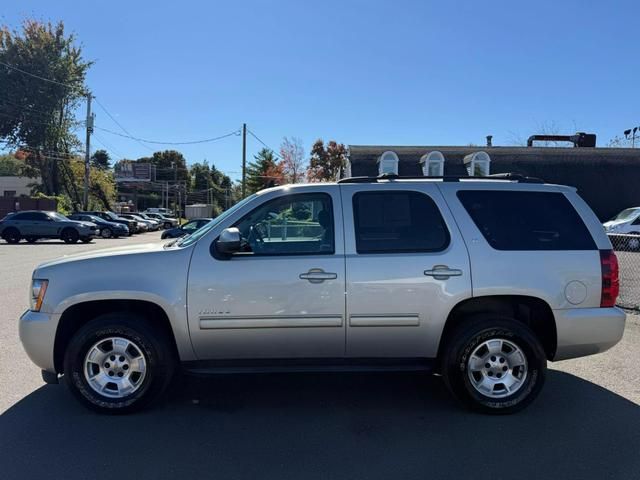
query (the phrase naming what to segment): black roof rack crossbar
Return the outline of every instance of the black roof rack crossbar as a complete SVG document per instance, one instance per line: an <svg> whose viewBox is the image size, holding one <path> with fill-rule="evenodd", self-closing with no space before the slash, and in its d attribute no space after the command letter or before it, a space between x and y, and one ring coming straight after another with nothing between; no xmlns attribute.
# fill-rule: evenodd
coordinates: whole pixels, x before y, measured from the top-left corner
<svg viewBox="0 0 640 480"><path fill-rule="evenodd" d="M381 180L415 180L438 179L444 182L458 182L465 179L483 179L509 181L515 181L521 183L545 183L542 179L532 177L528 177L520 174L512 173L500 173L481 177L446 175L448 176L401 176L393 174L386 174L378 176L368 176L350 177L339 180L337 183L375 183Z"/></svg>

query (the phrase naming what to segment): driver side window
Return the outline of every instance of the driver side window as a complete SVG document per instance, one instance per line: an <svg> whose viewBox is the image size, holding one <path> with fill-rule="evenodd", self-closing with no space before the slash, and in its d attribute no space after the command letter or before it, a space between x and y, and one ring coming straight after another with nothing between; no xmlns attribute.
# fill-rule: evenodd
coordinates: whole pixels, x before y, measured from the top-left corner
<svg viewBox="0 0 640 480"><path fill-rule="evenodd" d="M293 194L271 200L261 205L248 214L234 225L240 230L242 246L240 254L267 255L299 255L334 254L334 223L331 197L324 193L309 193L307 194Z"/></svg>

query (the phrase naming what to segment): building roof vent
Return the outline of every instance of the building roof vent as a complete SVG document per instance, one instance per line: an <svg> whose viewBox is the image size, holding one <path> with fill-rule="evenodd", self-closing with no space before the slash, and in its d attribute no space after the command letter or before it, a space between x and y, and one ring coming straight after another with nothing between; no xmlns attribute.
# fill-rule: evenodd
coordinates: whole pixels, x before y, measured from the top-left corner
<svg viewBox="0 0 640 480"><path fill-rule="evenodd" d="M527 147L532 147L534 141L568 142L573 143L573 146L583 148L583 147L592 148L596 146L596 134L589 134L582 132L578 132L574 135L533 135L528 138L527 143Z"/></svg>

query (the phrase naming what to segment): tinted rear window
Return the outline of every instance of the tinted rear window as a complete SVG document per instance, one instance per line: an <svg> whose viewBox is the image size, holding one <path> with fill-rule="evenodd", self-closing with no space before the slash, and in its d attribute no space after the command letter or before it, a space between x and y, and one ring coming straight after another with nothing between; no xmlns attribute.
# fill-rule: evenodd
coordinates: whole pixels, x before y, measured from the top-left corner
<svg viewBox="0 0 640 480"><path fill-rule="evenodd" d="M425 194L413 191L388 191L386 192L360 192L353 195L353 203L357 253L370 253L434 252L444 250L449 244L449 232L435 202Z"/></svg>
<svg viewBox="0 0 640 480"><path fill-rule="evenodd" d="M489 191L468 191L458 191L458 197L476 225L493 248L500 250L595 250L596 246L588 230L580 217L564 194L555 192Z"/></svg>

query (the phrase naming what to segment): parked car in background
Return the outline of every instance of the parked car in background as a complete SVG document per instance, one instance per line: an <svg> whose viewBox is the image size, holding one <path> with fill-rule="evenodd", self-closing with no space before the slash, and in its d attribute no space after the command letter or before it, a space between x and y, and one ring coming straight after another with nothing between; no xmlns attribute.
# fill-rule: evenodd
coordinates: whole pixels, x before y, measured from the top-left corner
<svg viewBox="0 0 640 480"><path fill-rule="evenodd" d="M605 230L608 234L629 235L629 237L616 237L614 244L617 248L623 248L631 250L640 250L640 207L632 207L624 210L608 221L603 224Z"/></svg>
<svg viewBox="0 0 640 480"><path fill-rule="evenodd" d="M75 213L67 217L72 220L90 222L96 224L100 230L100 236L103 238L117 238L121 236L129 236L129 230L127 225L123 223L118 223L111 221L107 221L97 216L84 213Z"/></svg>
<svg viewBox="0 0 640 480"><path fill-rule="evenodd" d="M157 230L163 227L163 222L157 219L150 217L146 214L141 212L136 212L135 215L142 218L143 219L151 222L155 225L154 230Z"/></svg>
<svg viewBox="0 0 640 480"><path fill-rule="evenodd" d="M142 227L142 231L154 231L159 229L159 224L154 221L146 220L136 214L124 213L120 215L125 219L135 220Z"/></svg>
<svg viewBox="0 0 640 480"><path fill-rule="evenodd" d="M137 222L133 220L125 219L117 215L113 212L109 211L89 211L85 212L76 212L85 214L94 215L107 221L116 223L125 224L129 230L129 236L130 236L139 231L137 226Z"/></svg>
<svg viewBox="0 0 640 480"><path fill-rule="evenodd" d="M31 210L14 213L4 218L0 223L0 235L6 242L15 244L24 238L28 243L33 243L40 239L60 239L67 243L75 243L79 240L85 243L90 242L100 231L95 223L72 220L57 212Z"/></svg>
<svg viewBox="0 0 640 480"><path fill-rule="evenodd" d="M151 218L156 219L162 222L164 228L166 229L173 228L179 225L179 221L175 218L170 217L160 213L148 212L148 211L144 213Z"/></svg>
<svg viewBox="0 0 640 480"><path fill-rule="evenodd" d="M451 393L464 405L482 413L509 414L529 405L543 388L548 362L605 352L621 340L625 326L625 313L615 306L619 290L617 259L599 220L573 188L540 183L520 176L495 178L447 179L360 178L266 189L244 199L192 234L172 241L68 257L38 266L32 275L31 306L19 321L20 338L28 356L42 369L45 381L57 384L60 373L74 396L91 409L108 413L126 413L146 406L170 385L172 374L181 369L199 374L227 371L316 370L323 366L330 370L424 370L440 374Z"/></svg>
<svg viewBox="0 0 640 480"><path fill-rule="evenodd" d="M175 213L171 210L166 208L157 207L159 208L149 208L144 211L144 213L158 213L164 215L168 217L173 217Z"/></svg>
<svg viewBox="0 0 640 480"><path fill-rule="evenodd" d="M200 218L196 219L193 219L181 226L169 229L164 231L161 236L162 239L169 239L176 238L193 233L200 228L208 223L213 219L210 218Z"/></svg>

